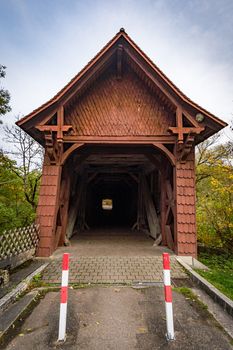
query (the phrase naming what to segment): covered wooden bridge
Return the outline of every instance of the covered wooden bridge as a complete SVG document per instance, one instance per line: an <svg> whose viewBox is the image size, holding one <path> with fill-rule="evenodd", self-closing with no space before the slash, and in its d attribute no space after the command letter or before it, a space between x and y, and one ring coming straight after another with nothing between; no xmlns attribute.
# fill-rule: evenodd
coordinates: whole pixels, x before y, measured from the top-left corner
<svg viewBox="0 0 233 350"><path fill-rule="evenodd" d="M122 29L115 36L80 73L75 76L56 96L16 123L36 140L45 147L45 155L37 213L37 220L40 225L40 241L38 256L50 256L58 245L62 245L76 232L95 227L125 226L133 230L147 230L154 239L156 244L166 245L180 255L196 255L195 179L194 146L223 128L225 123L193 102L178 89L141 50Z"/></svg>

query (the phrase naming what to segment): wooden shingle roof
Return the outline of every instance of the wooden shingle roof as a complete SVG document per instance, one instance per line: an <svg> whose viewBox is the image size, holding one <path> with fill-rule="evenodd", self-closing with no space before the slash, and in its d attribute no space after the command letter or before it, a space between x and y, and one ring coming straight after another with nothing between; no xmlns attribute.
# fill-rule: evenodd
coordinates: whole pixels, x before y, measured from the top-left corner
<svg viewBox="0 0 233 350"><path fill-rule="evenodd" d="M97 64L100 64L106 54L115 48L120 44L125 48L125 55L132 53L131 59L134 55L136 59L136 63L142 63L144 71L148 71L149 77L155 77L159 88L162 86L175 100L191 109L195 110L196 113L201 113L214 125L213 130L203 134L198 141L199 142L215 133L227 125L227 124L216 116L194 102L190 99L166 76L136 44L122 28L98 53L74 78L53 97L42 105L15 123L23 129L38 141L38 134L36 135L33 131L34 126L36 125L38 120L45 117L58 108L69 95L73 94L85 77L86 81L94 74L93 70Z"/></svg>

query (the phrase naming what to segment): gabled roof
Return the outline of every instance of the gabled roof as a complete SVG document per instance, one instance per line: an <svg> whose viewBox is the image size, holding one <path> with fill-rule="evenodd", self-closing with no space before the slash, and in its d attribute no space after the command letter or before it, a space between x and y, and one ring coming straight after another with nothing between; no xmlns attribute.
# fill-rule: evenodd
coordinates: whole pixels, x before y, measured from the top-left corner
<svg viewBox="0 0 233 350"><path fill-rule="evenodd" d="M79 85L82 79L93 74L92 69L103 60L104 56L114 48L117 48L118 44L126 44L127 47L134 52L147 69L151 72L152 75L156 76L157 80L161 81L165 88L176 98L179 103L184 104L198 113L202 113L206 117L214 124L213 132L209 132L206 136L202 137L202 139L206 138L228 125L226 123L194 102L190 99L180 90L173 83L151 60L135 43L122 28L102 49L73 79L52 98L48 101L15 123L35 138L35 134L31 130L41 115L45 116L51 112L53 108L57 108L68 95L72 93L74 89Z"/></svg>

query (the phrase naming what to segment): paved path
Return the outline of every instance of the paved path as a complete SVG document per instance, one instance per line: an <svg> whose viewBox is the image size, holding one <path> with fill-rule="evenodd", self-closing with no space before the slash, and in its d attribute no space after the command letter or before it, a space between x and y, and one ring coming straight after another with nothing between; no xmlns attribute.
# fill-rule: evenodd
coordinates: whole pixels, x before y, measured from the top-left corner
<svg viewBox="0 0 233 350"><path fill-rule="evenodd" d="M152 256L161 256L162 252L166 251L175 254L165 247L161 246L153 246L154 240L143 232L141 231L134 231L124 228L105 228L103 229L93 229L74 235L71 239L69 247L60 247L54 252L53 257L56 258L61 257L64 252L68 250L72 257L87 256Z"/></svg>
<svg viewBox="0 0 233 350"><path fill-rule="evenodd" d="M77 258L72 257L70 263L70 272L69 279L70 283L121 283L128 284L140 282L162 282L162 258L159 256L138 256L121 257L111 256L81 256ZM50 283L60 283L61 279L61 259L60 258L51 262L46 268L43 273L43 281ZM173 278L187 278L186 274L175 258L175 256L171 256L171 273Z"/></svg>
<svg viewBox="0 0 233 350"><path fill-rule="evenodd" d="M165 251L171 253L172 267L172 277L177 278L183 278L187 277L179 264L175 259L174 253L165 247L159 246L160 247L153 246L153 240L143 232L130 230L125 228L106 228L85 231L71 238L71 245L67 247L61 247L57 249L52 257L52 261L43 274L43 281L51 283L60 283L61 277L61 260L64 252L70 252L70 283L117 283L128 284L140 282L162 282L162 253Z"/></svg>
<svg viewBox="0 0 233 350"><path fill-rule="evenodd" d="M175 341L168 343L165 338L166 328L163 288L158 288L135 289L128 287L115 287L93 287L69 291L67 331L67 339L65 343L57 346L59 308L60 294L56 292L50 292L41 300L39 305L35 308L17 333L19 334L3 349L10 350L44 350L48 349L79 350L154 350L158 349L181 350L232 350L229 340L209 316L206 310L201 309L198 304L178 293L173 292L174 308Z"/></svg>

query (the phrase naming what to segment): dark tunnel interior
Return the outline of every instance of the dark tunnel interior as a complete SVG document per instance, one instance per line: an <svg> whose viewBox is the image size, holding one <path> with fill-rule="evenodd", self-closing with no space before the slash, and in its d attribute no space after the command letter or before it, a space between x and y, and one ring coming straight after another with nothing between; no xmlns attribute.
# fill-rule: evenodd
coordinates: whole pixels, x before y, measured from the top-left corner
<svg viewBox="0 0 233 350"><path fill-rule="evenodd" d="M131 227L136 220L137 212L137 185L131 178L126 181L122 179L117 180L113 178L109 180L103 178L103 180L89 185L87 190L86 211L86 222L91 228L108 227ZM104 209L103 202L107 198L112 204L112 208Z"/></svg>

